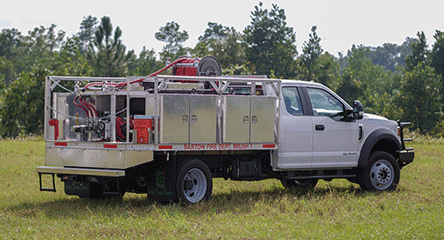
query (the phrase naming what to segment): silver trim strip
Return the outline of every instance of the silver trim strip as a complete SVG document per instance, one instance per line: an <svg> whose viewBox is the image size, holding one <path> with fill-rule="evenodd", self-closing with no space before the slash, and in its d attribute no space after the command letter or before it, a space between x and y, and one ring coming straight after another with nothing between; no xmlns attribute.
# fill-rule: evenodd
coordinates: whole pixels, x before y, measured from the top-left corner
<svg viewBox="0 0 444 240"><path fill-rule="evenodd" d="M44 173L65 174L81 175L102 176L117 177L121 177L125 176L125 170L116 170L100 169L78 168L53 167L43 166L39 166L37 167L36 168L36 172L39 173Z"/></svg>

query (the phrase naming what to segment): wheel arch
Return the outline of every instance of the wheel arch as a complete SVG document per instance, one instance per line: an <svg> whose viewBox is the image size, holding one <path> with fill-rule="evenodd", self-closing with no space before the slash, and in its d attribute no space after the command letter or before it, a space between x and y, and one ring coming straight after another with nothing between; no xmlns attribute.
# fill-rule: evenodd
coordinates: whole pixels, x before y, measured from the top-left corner
<svg viewBox="0 0 444 240"><path fill-rule="evenodd" d="M377 129L370 134L367 138L362 146L358 162L358 167L366 167L370 156L372 152L379 151L383 151L393 155L395 159L397 159L398 151L401 150L401 145L399 141L393 133L386 129Z"/></svg>

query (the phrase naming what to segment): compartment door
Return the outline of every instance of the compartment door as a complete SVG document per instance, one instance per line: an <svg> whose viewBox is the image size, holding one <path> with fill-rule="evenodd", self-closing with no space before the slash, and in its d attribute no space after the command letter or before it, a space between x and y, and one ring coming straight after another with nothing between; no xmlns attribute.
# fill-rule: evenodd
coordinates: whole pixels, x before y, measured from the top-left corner
<svg viewBox="0 0 444 240"><path fill-rule="evenodd" d="M161 95L160 123L160 143L189 143L189 105L190 107L189 95L178 95L173 94L169 95Z"/></svg>
<svg viewBox="0 0 444 240"><path fill-rule="evenodd" d="M223 142L228 143L236 143L234 142L249 143L250 119L250 96L224 96L223 111L224 109L223 124Z"/></svg>
<svg viewBox="0 0 444 240"><path fill-rule="evenodd" d="M190 95L190 143L212 143L216 142L216 127L217 105L217 95Z"/></svg>
<svg viewBox="0 0 444 240"><path fill-rule="evenodd" d="M266 97L252 96L251 99L251 137L250 141L254 143L259 142L275 142L274 128L276 105L276 101L274 97Z"/></svg>

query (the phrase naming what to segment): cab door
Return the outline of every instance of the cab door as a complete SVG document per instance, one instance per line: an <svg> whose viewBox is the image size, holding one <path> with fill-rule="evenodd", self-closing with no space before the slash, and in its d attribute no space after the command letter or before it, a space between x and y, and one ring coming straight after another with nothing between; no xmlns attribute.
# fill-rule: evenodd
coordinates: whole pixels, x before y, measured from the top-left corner
<svg viewBox="0 0 444 240"><path fill-rule="evenodd" d="M344 118L343 113L346 108L345 104L338 99L335 95L324 89L318 88L309 88L305 88L307 98L308 98L312 113L313 147L313 154L312 167L317 169L322 168L334 168L353 167L357 165L358 155L358 124L353 120L349 121Z"/></svg>
<svg viewBox="0 0 444 240"><path fill-rule="evenodd" d="M312 146L313 140L312 117L308 115L308 109L305 108L301 100L301 89L297 87L283 87L282 91L280 111L280 115L279 146L280 146L278 151L279 157L276 167L282 169L307 169L311 168L312 160Z"/></svg>

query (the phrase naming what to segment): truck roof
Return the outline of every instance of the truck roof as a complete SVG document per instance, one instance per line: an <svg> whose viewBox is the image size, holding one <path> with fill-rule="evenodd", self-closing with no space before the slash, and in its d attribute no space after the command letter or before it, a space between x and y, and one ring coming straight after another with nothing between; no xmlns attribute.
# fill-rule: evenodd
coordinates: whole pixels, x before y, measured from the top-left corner
<svg viewBox="0 0 444 240"><path fill-rule="evenodd" d="M297 80L293 80L283 79L282 78L281 83L284 87L286 85L291 85L308 86L321 86L325 87L325 86L319 83L313 82L314 81Z"/></svg>

